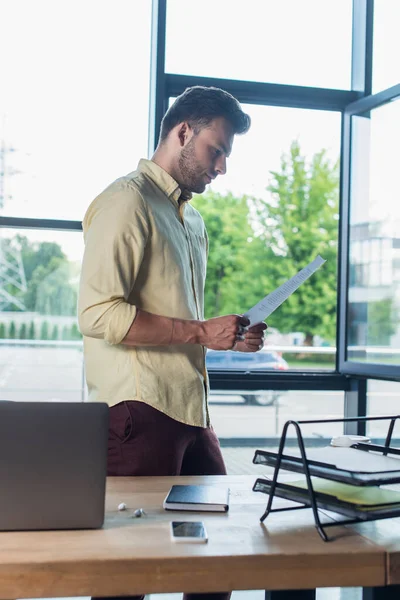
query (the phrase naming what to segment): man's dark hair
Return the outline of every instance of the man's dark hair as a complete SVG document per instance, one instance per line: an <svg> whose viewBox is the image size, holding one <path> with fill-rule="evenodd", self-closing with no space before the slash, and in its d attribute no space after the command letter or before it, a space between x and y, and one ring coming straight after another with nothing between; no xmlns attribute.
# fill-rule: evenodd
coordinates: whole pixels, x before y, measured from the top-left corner
<svg viewBox="0 0 400 600"><path fill-rule="evenodd" d="M161 124L160 142L164 141L172 129L180 123L187 122L194 129L196 133L203 128L208 126L212 120L221 117L225 118L233 127L234 134L242 134L247 132L251 124L250 116L243 112L238 101L229 93L221 89L215 87L193 86L185 90L174 102L165 114Z"/></svg>

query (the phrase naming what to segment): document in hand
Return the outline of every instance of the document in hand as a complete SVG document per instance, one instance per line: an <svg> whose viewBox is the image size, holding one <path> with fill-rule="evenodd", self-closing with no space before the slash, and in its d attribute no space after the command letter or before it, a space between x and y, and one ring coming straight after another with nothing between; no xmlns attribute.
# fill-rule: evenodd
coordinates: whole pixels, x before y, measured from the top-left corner
<svg viewBox="0 0 400 600"><path fill-rule="evenodd" d="M263 321L273 312L317 270L326 262L319 254L314 260L275 290L266 296L254 306L246 312L244 316L248 317L250 321L250 326Z"/></svg>
<svg viewBox="0 0 400 600"><path fill-rule="evenodd" d="M229 507L229 489L210 485L173 485L163 503L163 507L168 510L207 511L227 512Z"/></svg>

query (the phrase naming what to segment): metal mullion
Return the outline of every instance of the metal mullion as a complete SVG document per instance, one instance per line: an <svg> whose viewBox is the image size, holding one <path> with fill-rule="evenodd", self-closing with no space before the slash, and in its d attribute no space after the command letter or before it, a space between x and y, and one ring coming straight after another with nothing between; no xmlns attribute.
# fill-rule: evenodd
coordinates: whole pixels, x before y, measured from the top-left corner
<svg viewBox="0 0 400 600"><path fill-rule="evenodd" d="M160 129L162 119L168 107L168 99L165 92L165 60L166 38L166 24L167 0L152 0L152 18L150 72L149 116L149 128L148 151L149 158L152 155L157 145Z"/></svg>
<svg viewBox="0 0 400 600"><path fill-rule="evenodd" d="M1 215L0 220L0 228L29 229L46 229L64 231L82 231L82 225L81 221L48 219L29 218L5 217Z"/></svg>
<svg viewBox="0 0 400 600"><path fill-rule="evenodd" d="M209 370L208 373L211 389L220 390L241 390L243 389L251 391L260 390L279 390L290 391L294 390L313 391L345 391L350 390L350 379L342 374L332 373L299 372L277 373L266 372L260 373L254 373L235 371L219 371Z"/></svg>
<svg viewBox="0 0 400 600"><path fill-rule="evenodd" d="M345 391L344 408L344 418L350 418L363 417L367 415L367 382L365 378L361 379L357 378L349 378L349 389ZM358 421L348 422L350 421L344 423L344 434L349 435L365 435L366 427L366 421Z"/></svg>
<svg viewBox="0 0 400 600"><path fill-rule="evenodd" d="M339 249L338 256L338 309L337 332L337 368L340 373L347 358L347 327L348 321L347 316L348 288L349 274L348 276L349 253L350 185L351 157L351 117L345 113L342 116L341 168L340 215Z"/></svg>
<svg viewBox="0 0 400 600"><path fill-rule="evenodd" d="M175 97L180 94L188 87L196 85L220 87L232 94L242 103L263 105L282 106L297 108L307 108L320 110L341 111L348 105L361 97L359 92L353 91L278 84L226 79L174 74L167 73L165 77L165 98Z"/></svg>
<svg viewBox="0 0 400 600"><path fill-rule="evenodd" d="M363 97L349 104L345 109L346 114L351 115L355 115L368 112L385 104L399 97L400 97L400 83L377 93L366 97Z"/></svg>
<svg viewBox="0 0 400 600"><path fill-rule="evenodd" d="M373 45L373 16L374 0L353 0L353 16L352 39L352 73L351 77L352 83L352 90L358 91L364 96L370 95L372 91L372 77Z"/></svg>

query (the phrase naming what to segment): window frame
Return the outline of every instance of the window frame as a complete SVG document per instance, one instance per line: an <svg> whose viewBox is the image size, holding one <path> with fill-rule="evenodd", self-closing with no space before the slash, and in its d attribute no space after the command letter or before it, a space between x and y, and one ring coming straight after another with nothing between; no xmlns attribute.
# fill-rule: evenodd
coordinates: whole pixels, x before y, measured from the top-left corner
<svg viewBox="0 0 400 600"><path fill-rule="evenodd" d="M352 90L341 90L190 76L165 72L166 12L168 0L152 0L152 25L149 112L149 138L148 155L151 156L156 146L162 117L167 109L169 97L183 92L186 87L195 84L220 86L235 95L240 102L251 104L339 111L342 116L341 133L340 210L338 256L338 277L336 367L334 372L285 372L272 374L214 371L210 372L210 383L215 389L232 390L245 387L250 390L258 389L313 390L345 390L345 417L366 414L366 384L368 377L394 379L394 369L379 365L363 365L346 361L345 348L347 319L346 310L348 277L349 191L351 148L351 128L350 123L352 111L368 110L392 98L393 88L371 95L372 85L373 17L374 0L353 0L352 47ZM47 229L65 231L82 231L81 222L46 219L29 219L9 217L0 217L0 227L24 229ZM363 433L364 423L348 423L346 433Z"/></svg>

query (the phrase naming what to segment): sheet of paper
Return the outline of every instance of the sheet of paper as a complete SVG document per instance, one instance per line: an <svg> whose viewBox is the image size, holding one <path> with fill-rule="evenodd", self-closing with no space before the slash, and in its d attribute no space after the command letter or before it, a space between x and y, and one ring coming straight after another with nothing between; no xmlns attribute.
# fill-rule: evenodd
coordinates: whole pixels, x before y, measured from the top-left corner
<svg viewBox="0 0 400 600"><path fill-rule="evenodd" d="M273 312L292 294L317 270L326 262L319 254L314 260L275 290L266 296L254 306L244 314L249 318L251 325L262 322Z"/></svg>

